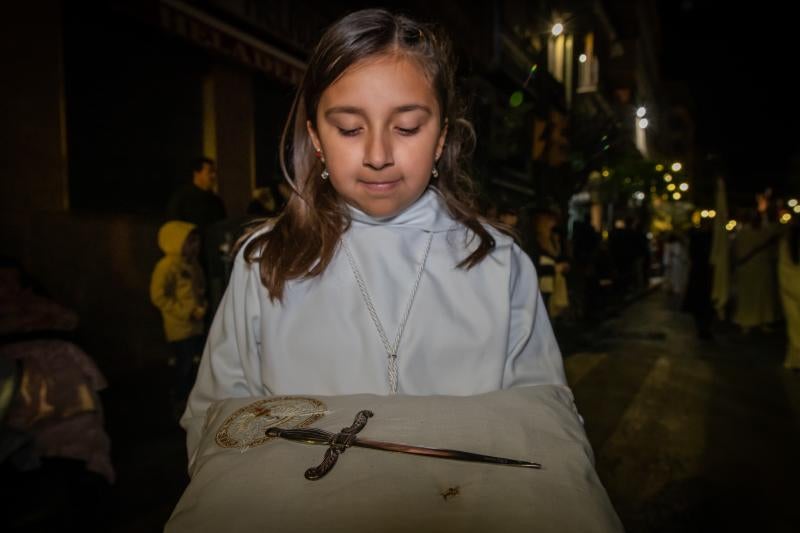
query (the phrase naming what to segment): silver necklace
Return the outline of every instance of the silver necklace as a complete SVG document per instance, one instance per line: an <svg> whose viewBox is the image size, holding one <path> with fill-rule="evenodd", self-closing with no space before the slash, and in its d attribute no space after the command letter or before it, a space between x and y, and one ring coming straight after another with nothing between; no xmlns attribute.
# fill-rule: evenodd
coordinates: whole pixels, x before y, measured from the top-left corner
<svg viewBox="0 0 800 533"><path fill-rule="evenodd" d="M399 344L414 300L429 253L434 233L430 233L416 277L404 314L401 319L393 345L390 345L384 328L378 316L362 275L361 274L351 251L344 238L342 238L342 245L347 257L366 306L379 335L388 356L388 376L391 393L396 395L398 386L398 373L397 360Z"/></svg>

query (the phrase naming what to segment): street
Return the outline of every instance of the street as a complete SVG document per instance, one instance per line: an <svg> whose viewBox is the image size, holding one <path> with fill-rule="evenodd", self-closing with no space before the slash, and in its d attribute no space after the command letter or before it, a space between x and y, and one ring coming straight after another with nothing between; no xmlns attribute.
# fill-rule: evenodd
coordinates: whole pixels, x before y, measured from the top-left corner
<svg viewBox="0 0 800 533"><path fill-rule="evenodd" d="M629 306L616 317L595 328L579 352L567 354L564 364L595 453L598 471L628 532L680 532L725 530L776 531L797 531L793 516L796 506L796 481L800 476L800 425L800 377L781 368L785 345L784 331L746 336L724 324L718 325L713 342L696 340L691 316L671 310L665 294L658 290Z"/></svg>

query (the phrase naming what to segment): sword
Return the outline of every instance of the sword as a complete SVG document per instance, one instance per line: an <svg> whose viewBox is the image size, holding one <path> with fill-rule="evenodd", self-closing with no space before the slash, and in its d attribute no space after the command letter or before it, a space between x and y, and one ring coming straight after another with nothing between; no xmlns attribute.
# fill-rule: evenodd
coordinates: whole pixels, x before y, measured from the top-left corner
<svg viewBox="0 0 800 533"><path fill-rule="evenodd" d="M356 415L352 425L343 429L338 434L316 428L285 429L277 427L268 428L266 435L270 437L278 437L289 440L308 444L328 446L322 462L318 466L307 469L304 476L310 480L317 480L322 478L331 470L338 460L339 456L352 446L378 450L402 453L454 460L512 466L537 469L543 468L539 463L498 457L457 450L435 448L365 439L356 436L365 426L369 418L374 415L370 410L362 410Z"/></svg>

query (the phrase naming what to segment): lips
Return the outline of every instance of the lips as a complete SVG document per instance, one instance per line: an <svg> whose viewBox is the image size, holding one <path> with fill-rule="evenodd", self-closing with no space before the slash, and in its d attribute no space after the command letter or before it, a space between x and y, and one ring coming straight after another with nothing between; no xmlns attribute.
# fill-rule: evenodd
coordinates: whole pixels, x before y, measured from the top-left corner
<svg viewBox="0 0 800 533"><path fill-rule="evenodd" d="M401 178L393 180L373 181L360 180L360 183L368 190L374 192L383 192L391 190L399 184L402 180Z"/></svg>

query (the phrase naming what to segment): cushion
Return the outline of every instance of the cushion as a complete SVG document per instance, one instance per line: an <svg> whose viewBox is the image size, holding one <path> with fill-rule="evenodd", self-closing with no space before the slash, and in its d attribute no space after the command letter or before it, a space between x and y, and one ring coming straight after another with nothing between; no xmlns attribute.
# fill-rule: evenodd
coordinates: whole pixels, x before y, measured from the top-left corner
<svg viewBox="0 0 800 533"><path fill-rule="evenodd" d="M217 402L210 408L189 483L165 529L169 533L210 531L253 532L322 531L329 532L388 531L484 532L488 531L585 532L623 531L621 524L594 469L592 451L568 388L541 384L464 397L438 396L385 396L369 395L272 397L233 399ZM315 482L304 478L305 470L320 464L327 448L265 436L267 427L313 427L337 433L352 424L356 413L367 408L375 414L357 436L368 439L453 449L541 463L540 470L500 465L472 463L354 447L348 448L328 474Z"/></svg>

